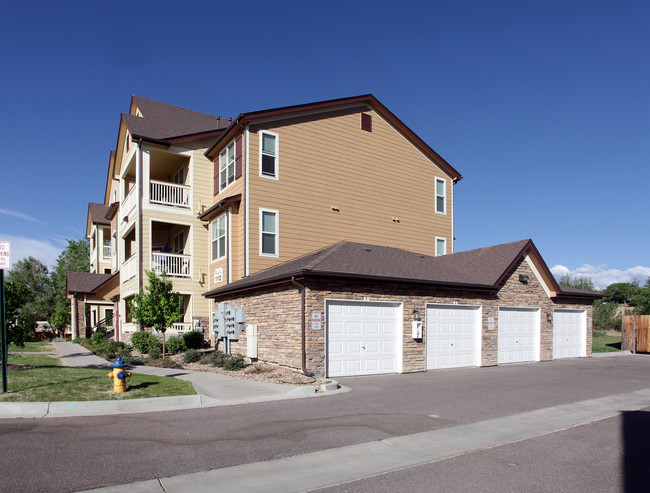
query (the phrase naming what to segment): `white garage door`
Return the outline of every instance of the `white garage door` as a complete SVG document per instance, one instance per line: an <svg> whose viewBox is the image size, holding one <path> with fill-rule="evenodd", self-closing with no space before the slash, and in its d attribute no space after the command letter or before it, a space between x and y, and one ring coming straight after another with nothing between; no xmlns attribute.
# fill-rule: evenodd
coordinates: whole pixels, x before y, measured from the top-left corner
<svg viewBox="0 0 650 493"><path fill-rule="evenodd" d="M519 362L534 361L539 360L539 329L540 325L539 316L539 309L513 308L500 308L498 318L498 364Z"/></svg>
<svg viewBox="0 0 650 493"><path fill-rule="evenodd" d="M561 358L582 357L586 356L586 313L582 310L555 310L553 322L553 359Z"/></svg>
<svg viewBox="0 0 650 493"><path fill-rule="evenodd" d="M400 304L372 303L341 301L329 301L327 305L327 374L332 377L389 373L401 372L401 347L402 329Z"/></svg>
<svg viewBox="0 0 650 493"><path fill-rule="evenodd" d="M427 369L436 369L475 366L479 366L480 350L480 312L479 307L450 305L431 305L427 307L426 318Z"/></svg>

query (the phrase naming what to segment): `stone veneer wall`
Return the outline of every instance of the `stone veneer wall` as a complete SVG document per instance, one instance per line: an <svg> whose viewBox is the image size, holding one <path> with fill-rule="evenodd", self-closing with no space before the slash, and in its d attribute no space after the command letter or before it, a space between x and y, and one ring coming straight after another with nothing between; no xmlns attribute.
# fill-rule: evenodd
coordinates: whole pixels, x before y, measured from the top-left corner
<svg viewBox="0 0 650 493"><path fill-rule="evenodd" d="M591 355L591 330L592 310L591 303L576 299L551 300L526 261L522 259L497 293L428 288L411 285L376 284L346 281L326 281L300 280L306 287L306 340L307 368L319 375L324 375L326 371L325 348L325 300L377 301L399 303L403 305L404 322L403 331L403 372L426 371L426 305L431 303L478 305L482 306L482 339L481 366L497 365L498 347L498 307L527 307L540 309L540 360L551 360L553 352L553 337L552 322L547 322L547 314L556 309L584 309L587 313L587 356ZM258 324L258 359L301 369L300 294L293 285L261 289L240 295L220 298L214 301L227 301L245 309L246 324ZM424 331L422 340L412 340L410 327L414 308L422 315ZM233 343L231 351L246 355L246 335L242 332L239 341ZM311 330L311 315L314 311L323 314L322 330ZM519 274L529 275L529 281L525 284L519 281ZM488 330L488 317L494 317L494 330Z"/></svg>

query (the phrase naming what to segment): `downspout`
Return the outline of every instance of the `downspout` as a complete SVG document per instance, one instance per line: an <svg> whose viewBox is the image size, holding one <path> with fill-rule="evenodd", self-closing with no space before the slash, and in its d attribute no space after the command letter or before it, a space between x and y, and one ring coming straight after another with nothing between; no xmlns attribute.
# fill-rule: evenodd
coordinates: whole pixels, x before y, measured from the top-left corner
<svg viewBox="0 0 650 493"><path fill-rule="evenodd" d="M291 279L292 284L298 288L301 294L301 346L302 366L302 370L303 374L309 377L313 377L314 373L306 369L306 328L305 319L306 311L305 292L306 290L304 285L302 285L295 280L295 276L292 276Z"/></svg>
<svg viewBox="0 0 650 493"><path fill-rule="evenodd" d="M142 147L142 138L140 138L138 144L138 154L136 174L137 173L136 179L138 184L138 191L137 214L136 218L138 226L138 289L140 293L143 286L143 263L142 240L142 204L143 184L144 176L143 178Z"/></svg>

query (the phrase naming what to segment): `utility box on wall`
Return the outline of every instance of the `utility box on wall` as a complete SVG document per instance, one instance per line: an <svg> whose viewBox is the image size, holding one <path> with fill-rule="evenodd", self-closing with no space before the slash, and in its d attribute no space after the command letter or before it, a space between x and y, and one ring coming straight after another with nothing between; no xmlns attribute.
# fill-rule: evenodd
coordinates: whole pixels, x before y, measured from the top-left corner
<svg viewBox="0 0 650 493"><path fill-rule="evenodd" d="M258 340L257 325L253 324L246 325L247 354L247 357L258 359Z"/></svg>

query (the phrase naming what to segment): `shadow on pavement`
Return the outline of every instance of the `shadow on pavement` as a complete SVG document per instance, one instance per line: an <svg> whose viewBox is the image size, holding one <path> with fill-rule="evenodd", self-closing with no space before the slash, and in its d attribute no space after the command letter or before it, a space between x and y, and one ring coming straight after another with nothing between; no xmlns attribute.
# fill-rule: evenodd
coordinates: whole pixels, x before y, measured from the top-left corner
<svg viewBox="0 0 650 493"><path fill-rule="evenodd" d="M623 446L624 450L623 457L624 491L628 493L637 492L646 492L650 491L650 478L648 466L650 463L650 412L644 411L625 411L623 414Z"/></svg>

